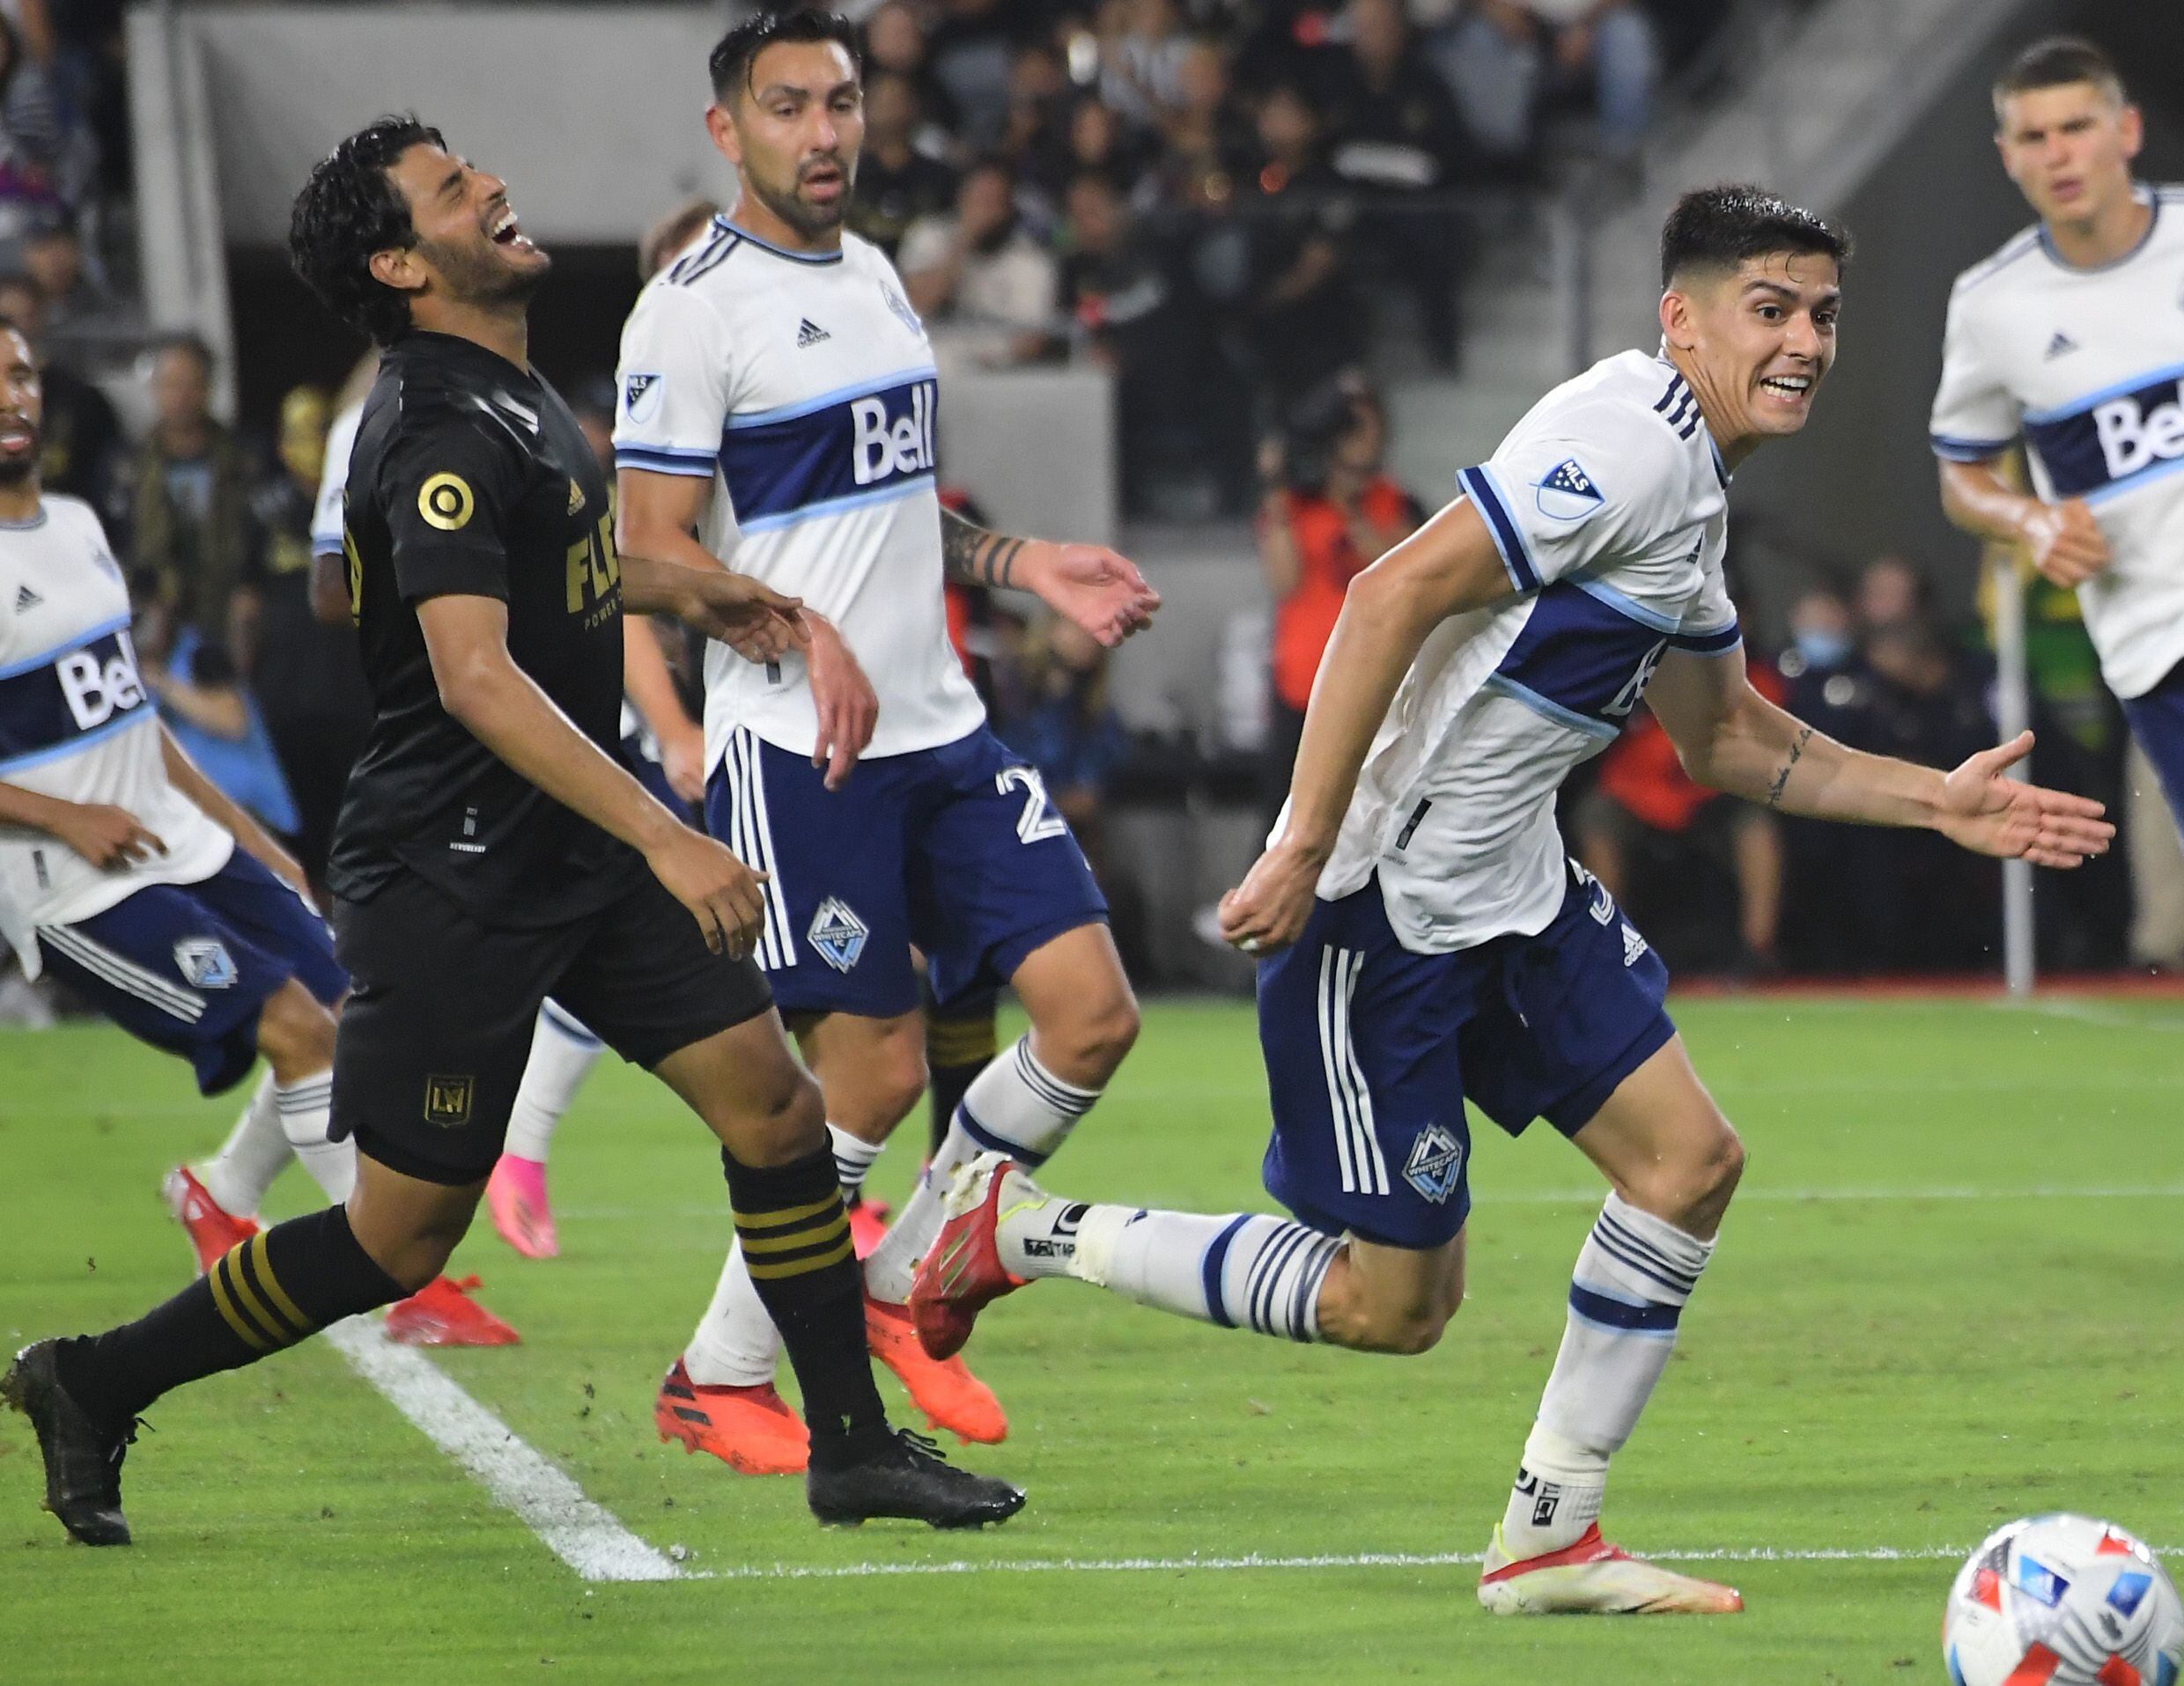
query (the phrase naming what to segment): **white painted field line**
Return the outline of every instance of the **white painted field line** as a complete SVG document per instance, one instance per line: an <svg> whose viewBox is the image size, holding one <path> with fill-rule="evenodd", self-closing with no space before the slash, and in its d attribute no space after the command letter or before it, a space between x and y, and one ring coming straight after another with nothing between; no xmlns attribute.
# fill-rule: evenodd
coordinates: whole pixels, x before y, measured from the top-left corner
<svg viewBox="0 0 2184 1686"><path fill-rule="evenodd" d="M2066 998L2035 998L2025 1001L1997 1003L2003 1010L2055 1017L2110 1028L2170 1033L2184 1032L2184 1016L2177 1016L2173 1010L2166 1016L2143 1015L2132 1012L2122 1004Z"/></svg>
<svg viewBox="0 0 2184 1686"><path fill-rule="evenodd" d="M576 1573L588 1581L654 1581L684 1578L684 1570L630 1531L609 1512L587 1497L573 1480L528 1445L421 1352L390 1342L377 1320L353 1318L326 1330L326 1336L360 1376L486 1489L495 1501L512 1512Z"/></svg>
<svg viewBox="0 0 2184 1686"><path fill-rule="evenodd" d="M694 1572L694 1578L734 1580L769 1579L819 1579L981 1574L1293 1571L1475 1566L1483 1563L1483 1552L1383 1553L1079 1559L956 1560L905 1563L870 1562L835 1565L752 1565ZM1698 1564L1959 1562L1973 1549L1966 1546L1849 1549L1732 1548L1650 1551L1642 1554L1659 1562ZM2177 1548L2159 1548L2156 1556L2174 1557Z"/></svg>

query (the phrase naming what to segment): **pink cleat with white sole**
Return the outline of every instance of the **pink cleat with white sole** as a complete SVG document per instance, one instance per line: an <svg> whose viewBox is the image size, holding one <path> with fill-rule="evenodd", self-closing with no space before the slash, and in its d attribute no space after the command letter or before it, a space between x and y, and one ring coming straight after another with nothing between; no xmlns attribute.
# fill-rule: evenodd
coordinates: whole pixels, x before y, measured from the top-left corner
<svg viewBox="0 0 2184 1686"><path fill-rule="evenodd" d="M547 1189L545 1163L505 1152L495 1166L486 1189L486 1203L496 1231L511 1248L528 1259L548 1259L558 1256L557 1234Z"/></svg>

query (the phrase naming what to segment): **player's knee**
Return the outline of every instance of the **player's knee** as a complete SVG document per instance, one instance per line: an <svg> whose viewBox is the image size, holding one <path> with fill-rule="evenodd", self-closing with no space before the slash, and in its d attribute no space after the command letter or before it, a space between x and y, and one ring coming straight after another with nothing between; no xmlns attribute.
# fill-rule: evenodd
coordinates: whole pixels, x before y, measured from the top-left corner
<svg viewBox="0 0 2184 1686"><path fill-rule="evenodd" d="M1399 1294L1361 1294L1348 1307L1322 1307L1321 1335L1332 1342L1358 1351L1413 1356L1428 1351L1438 1344L1463 1301L1464 1287L1458 1279Z"/></svg>
<svg viewBox="0 0 2184 1686"><path fill-rule="evenodd" d="M1141 1022L1138 1004L1125 980L1117 976L1103 987L1089 992L1061 1024L1038 1027L1037 1049L1042 1060L1066 1081L1090 1087L1103 1087L1125 1059L1137 1038Z"/></svg>
<svg viewBox="0 0 2184 1686"><path fill-rule="evenodd" d="M332 1012L292 978L267 999L259 1014L257 1047L273 1066L277 1082L292 1082L328 1069L333 1063L337 1027Z"/></svg>
<svg viewBox="0 0 2184 1686"><path fill-rule="evenodd" d="M825 1147L826 1108L817 1085L801 1070L786 1062L781 1079L754 1096L730 1148L740 1160L757 1167L786 1164Z"/></svg>
<svg viewBox="0 0 2184 1686"><path fill-rule="evenodd" d="M1695 1134L1653 1167L1628 1194L1634 1203L1683 1229L1695 1233L1708 1234L1716 1227L1740 1181L1745 1162L1745 1150L1739 1136L1727 1122L1717 1118L1707 1131Z"/></svg>

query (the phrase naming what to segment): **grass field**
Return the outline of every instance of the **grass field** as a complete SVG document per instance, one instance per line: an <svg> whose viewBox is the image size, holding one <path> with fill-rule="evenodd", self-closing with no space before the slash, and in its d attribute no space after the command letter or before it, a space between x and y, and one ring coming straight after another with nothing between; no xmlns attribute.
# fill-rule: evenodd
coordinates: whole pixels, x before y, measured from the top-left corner
<svg viewBox="0 0 2184 1686"><path fill-rule="evenodd" d="M0 1417L0 1678L41 1682L1035 1680L1863 1682L1940 1680L1937 1625L1954 1556L2011 1514L2064 1506L2112 1515L2163 1548L2184 1544L2184 1007L2081 997L2025 1009L1968 1002L1688 1001L1679 1013L1701 1066L1751 1145L1750 1171L1666 1382L1610 1487L1611 1529L1636 1550L1779 1557L1722 1565L1747 1594L1746 1616L1708 1622L1497 1622L1477 1609L1475 1558L1496 1517L1559 1333L1569 1266L1598 1201L1583 1161L1550 1132L1478 1137L1470 1299L1442 1345L1420 1359L1372 1358L1198 1327L1057 1283L989 1312L970 1356L1011 1410L1012 1439L965 1457L1029 1488L1027 1513L997 1533L950 1537L899 1524L821 1532L792 1480L749 1480L655 1439L653 1389L708 1293L727 1233L717 1162L699 1131L643 1076L603 1065L563 1132L553 1172L565 1256L532 1264L504 1250L483 1221L457 1258L526 1336L521 1349L438 1355L432 1361L690 1578L588 1586L320 1342L160 1404L128 1469L135 1550L87 1552L37 1510L37 1459L26 1424ZM233 1105L197 1101L182 1069L100 1027L0 1037L0 1327L9 1343L128 1317L181 1281L189 1255L154 1195L160 1172L217 1142ZM1050 1179L1072 1192L1215 1210L1257 1206L1266 1105L1247 1009L1158 1005L1131 1064ZM876 1186L897 1193L915 1166L908 1140L881 1162ZM296 1211L308 1189L291 1169L272 1206Z"/></svg>

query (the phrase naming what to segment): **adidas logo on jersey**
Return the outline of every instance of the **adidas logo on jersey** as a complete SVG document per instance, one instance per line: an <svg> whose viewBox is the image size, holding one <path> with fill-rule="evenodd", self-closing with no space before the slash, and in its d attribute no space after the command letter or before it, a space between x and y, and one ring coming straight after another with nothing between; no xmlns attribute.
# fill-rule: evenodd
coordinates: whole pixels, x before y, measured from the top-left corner
<svg viewBox="0 0 2184 1686"><path fill-rule="evenodd" d="M1622 927L1622 940L1625 965L1627 968L1634 966L1637 961L1648 950L1649 944L1627 921Z"/></svg>
<svg viewBox="0 0 2184 1686"><path fill-rule="evenodd" d="M828 331L819 327L808 319L802 319L801 322L796 342L797 347L802 349L827 341L831 337Z"/></svg>
<svg viewBox="0 0 2184 1686"><path fill-rule="evenodd" d="M2044 360L2052 360L2078 349L2077 343L2064 332L2057 330L2048 343L2043 355Z"/></svg>
<svg viewBox="0 0 2184 1686"><path fill-rule="evenodd" d="M567 514L572 516L581 512L585 508L586 500L582 490L577 480L573 476L570 479Z"/></svg>
<svg viewBox="0 0 2184 1686"><path fill-rule="evenodd" d="M19 586L14 600L14 607L17 613L26 612L41 604L44 599L26 583Z"/></svg>
<svg viewBox="0 0 2184 1686"><path fill-rule="evenodd" d="M1557 519L1575 520L1590 513L1604 501L1601 493L1577 460L1566 458L1537 484L1537 504L1542 513Z"/></svg>

